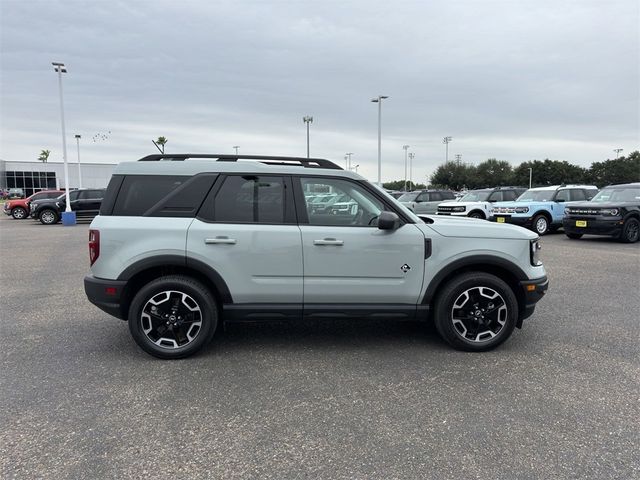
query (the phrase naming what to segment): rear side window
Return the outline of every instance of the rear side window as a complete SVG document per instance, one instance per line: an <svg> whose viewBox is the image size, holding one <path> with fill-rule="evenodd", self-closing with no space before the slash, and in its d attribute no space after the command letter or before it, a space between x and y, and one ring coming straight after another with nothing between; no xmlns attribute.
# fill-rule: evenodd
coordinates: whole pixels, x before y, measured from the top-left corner
<svg viewBox="0 0 640 480"><path fill-rule="evenodd" d="M448 200L455 199L455 195L453 192L447 191L445 192L441 192L442 197L444 200Z"/></svg>
<svg viewBox="0 0 640 480"><path fill-rule="evenodd" d="M135 175L130 175L125 177L120 188L113 210L112 214L116 216L141 216L160 201L185 182L190 177L184 176L155 175L151 176Z"/></svg>
<svg viewBox="0 0 640 480"><path fill-rule="evenodd" d="M501 191L496 191L498 192L494 192L489 196L488 201L493 202L502 201L503 199L503 192Z"/></svg>
<svg viewBox="0 0 640 480"><path fill-rule="evenodd" d="M443 200L443 195L439 192L433 192L429 194L430 196L429 200L432 201L439 201Z"/></svg>
<svg viewBox="0 0 640 480"><path fill-rule="evenodd" d="M283 177L245 175L241 176L232 175L225 178L224 182L215 197L213 208L213 217L215 222L232 223L266 223L273 224L284 223L285 215L285 191Z"/></svg>
<svg viewBox="0 0 640 480"><path fill-rule="evenodd" d="M570 197L571 201L582 201L586 200L586 197L583 189L574 189L570 191Z"/></svg>

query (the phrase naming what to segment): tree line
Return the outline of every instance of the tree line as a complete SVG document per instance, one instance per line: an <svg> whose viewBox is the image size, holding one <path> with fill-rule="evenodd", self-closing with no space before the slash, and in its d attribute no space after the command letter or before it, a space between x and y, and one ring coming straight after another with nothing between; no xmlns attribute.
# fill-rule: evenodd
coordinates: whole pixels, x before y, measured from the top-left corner
<svg viewBox="0 0 640 480"><path fill-rule="evenodd" d="M635 151L626 156L594 163L588 168L581 167L565 161L549 160L535 160L523 162L514 168L508 161L493 159L489 159L477 165L449 161L439 166L430 178L430 187L447 188L458 190L502 186L529 186L529 169L532 168L532 186L541 186L561 184L580 183L593 184L599 187L611 184L619 183L640 182L640 151Z"/></svg>

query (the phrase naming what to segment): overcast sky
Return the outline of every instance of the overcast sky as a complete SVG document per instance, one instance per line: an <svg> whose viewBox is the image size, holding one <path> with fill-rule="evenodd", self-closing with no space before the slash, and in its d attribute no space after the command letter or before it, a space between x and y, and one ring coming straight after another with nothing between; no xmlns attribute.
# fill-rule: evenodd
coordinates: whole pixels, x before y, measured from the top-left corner
<svg viewBox="0 0 640 480"><path fill-rule="evenodd" d="M448 158L461 153L463 161L474 163L493 157L517 164L530 159L560 159L585 166L614 156L612 149L619 147L627 153L640 147L640 13L638 0L580 1L471 1L437 0L380 2L314 1L232 1L0 0L1 75L0 98L0 158L7 160L35 160L42 148L52 150L50 161L62 160L58 87L51 61L65 62L69 70L63 79L69 158L76 161L74 133L82 134L81 158L89 163L131 161L156 151L150 140L161 135L168 137L167 151L229 153L239 144L240 153L306 155L306 136L302 116L312 114L311 155L343 162L345 152L352 152L360 173L374 180L377 174L377 105L369 101L378 94L391 96L383 102L383 181L404 177L404 143L415 153L413 179L422 182L445 158L444 136L452 136Z"/></svg>

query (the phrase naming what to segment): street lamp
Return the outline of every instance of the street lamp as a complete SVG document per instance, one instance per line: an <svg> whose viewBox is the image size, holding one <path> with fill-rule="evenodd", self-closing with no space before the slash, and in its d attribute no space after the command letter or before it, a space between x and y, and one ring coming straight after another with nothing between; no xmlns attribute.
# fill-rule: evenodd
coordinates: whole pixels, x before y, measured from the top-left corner
<svg viewBox="0 0 640 480"><path fill-rule="evenodd" d="M54 69L58 74L59 86L60 106L62 133L63 155L65 183L65 195L66 205L65 210L62 214L63 225L75 225L76 221L75 216L75 212L72 212L70 203L69 186L69 180L67 154L66 143L66 136L64 118L63 96L62 79L62 73L67 73L67 70L64 64L59 62L52 62Z"/></svg>
<svg viewBox="0 0 640 480"><path fill-rule="evenodd" d="M80 155L80 151L79 142L81 138L81 135L77 134L75 136L77 143L77 148L78 170L79 188L82 188L82 179L81 170Z"/></svg>
<svg viewBox="0 0 640 480"><path fill-rule="evenodd" d="M452 141L452 137L451 136L447 136L443 138L443 143L445 144L446 148L446 162L448 162L448 144Z"/></svg>
<svg viewBox="0 0 640 480"><path fill-rule="evenodd" d="M412 152L411 152L408 154L409 158L409 185L412 189L413 188L412 175L412 162L415 156L416 155Z"/></svg>
<svg viewBox="0 0 640 480"><path fill-rule="evenodd" d="M307 144L307 158L309 158L309 128L310 124L314 121L312 116L304 116L302 121L306 124Z"/></svg>
<svg viewBox="0 0 640 480"><path fill-rule="evenodd" d="M359 164L355 165L351 170L355 170L355 173L358 173Z"/></svg>
<svg viewBox="0 0 640 480"><path fill-rule="evenodd" d="M235 154L238 155L238 151L240 147L241 146L236 145L236 146L231 147L235 149Z"/></svg>
<svg viewBox="0 0 640 480"><path fill-rule="evenodd" d="M533 188L532 187L532 167L528 167L529 173L529 189Z"/></svg>
<svg viewBox="0 0 640 480"><path fill-rule="evenodd" d="M353 154L353 152L347 152L345 155L345 160L347 160L347 164L346 162L347 168L349 170L351 170L351 157Z"/></svg>
<svg viewBox="0 0 640 480"><path fill-rule="evenodd" d="M617 148L613 150L616 154L615 160L616 159L618 159L620 154L623 150L622 148Z"/></svg>
<svg viewBox="0 0 640 480"><path fill-rule="evenodd" d="M381 177L381 116L382 100L390 97L380 95L370 101L374 103L378 103L378 178L377 182L379 186L382 186Z"/></svg>
<svg viewBox="0 0 640 480"><path fill-rule="evenodd" d="M403 145L402 147L404 151L405 161L404 183L404 190L407 191L407 160L408 154L407 156L408 148L411 146L407 145Z"/></svg>

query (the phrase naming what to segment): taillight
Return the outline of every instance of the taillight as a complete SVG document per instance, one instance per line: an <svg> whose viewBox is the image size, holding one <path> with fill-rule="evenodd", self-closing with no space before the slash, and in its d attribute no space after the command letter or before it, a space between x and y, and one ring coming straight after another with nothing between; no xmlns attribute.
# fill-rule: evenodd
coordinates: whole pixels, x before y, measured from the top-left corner
<svg viewBox="0 0 640 480"><path fill-rule="evenodd" d="M94 230L90 229L89 232L89 247L90 265L92 266L98 258L100 253L100 234L98 230Z"/></svg>

